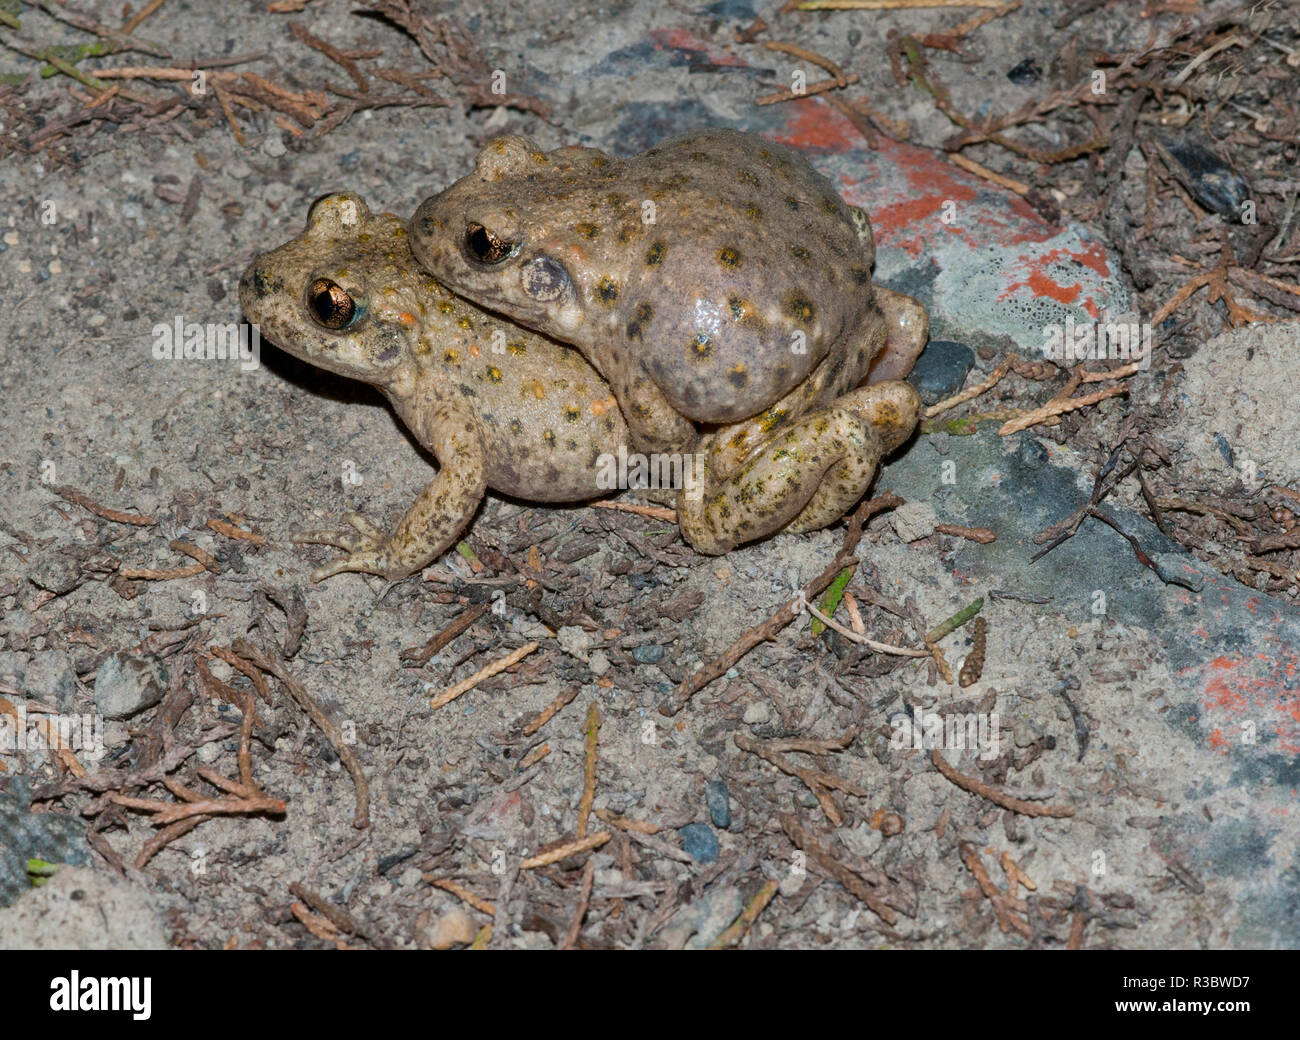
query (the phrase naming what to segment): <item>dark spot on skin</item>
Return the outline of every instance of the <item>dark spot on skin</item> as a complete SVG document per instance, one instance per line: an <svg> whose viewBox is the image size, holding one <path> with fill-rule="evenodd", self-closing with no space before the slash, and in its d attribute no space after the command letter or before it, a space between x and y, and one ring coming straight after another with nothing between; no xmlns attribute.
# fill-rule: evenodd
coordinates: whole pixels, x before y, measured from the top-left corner
<svg viewBox="0 0 1300 1040"><path fill-rule="evenodd" d="M839 201L832 196L827 196L823 198L822 207L827 214L834 215L839 215Z"/></svg>
<svg viewBox="0 0 1300 1040"><path fill-rule="evenodd" d="M643 302L637 305L634 311L633 316L626 326L626 334L629 339L641 341L644 333L653 316L653 309L649 303Z"/></svg>
<svg viewBox="0 0 1300 1040"><path fill-rule="evenodd" d="M801 292L796 290L785 297L782 302L783 312L797 323L806 325L811 323L815 317L815 308L812 302Z"/></svg>
<svg viewBox="0 0 1300 1040"><path fill-rule="evenodd" d="M600 229L599 225L589 222L582 222L575 225L573 229L576 234L589 239L594 239L598 237L600 233Z"/></svg>
<svg viewBox="0 0 1300 1040"><path fill-rule="evenodd" d="M503 379L502 371L494 366L489 365L485 370L486 376L490 382L500 384Z"/></svg>
<svg viewBox="0 0 1300 1040"><path fill-rule="evenodd" d="M785 363L781 363L775 366L774 373L779 384L783 384L789 379L791 372L790 366Z"/></svg>
<svg viewBox="0 0 1300 1040"><path fill-rule="evenodd" d="M693 338L690 345L689 353L691 357L702 360L708 358L712 352L713 347L713 343L710 337L706 334L698 331Z"/></svg>
<svg viewBox="0 0 1300 1040"><path fill-rule="evenodd" d="M512 341L507 344L508 351L513 355L518 356L526 354L527 350L526 344L521 341Z"/></svg>
<svg viewBox="0 0 1300 1040"><path fill-rule="evenodd" d="M421 219L421 228L426 233L433 233L437 225L436 221L432 217L426 216Z"/></svg>
<svg viewBox="0 0 1300 1040"><path fill-rule="evenodd" d="M542 440L549 448L554 449L556 442L556 436L553 430L548 429L542 432Z"/></svg>
<svg viewBox="0 0 1300 1040"><path fill-rule="evenodd" d="M475 398L478 396L475 390L471 387L467 385L461 385L459 388L461 394L466 397Z"/></svg>
<svg viewBox="0 0 1300 1040"><path fill-rule="evenodd" d="M709 158L706 152L700 151L696 151L689 154L688 158L694 162L705 162Z"/></svg>
<svg viewBox="0 0 1300 1040"><path fill-rule="evenodd" d="M283 282L273 274L258 267L253 273L252 284L254 291L259 298L263 298L281 292L283 288Z"/></svg>
<svg viewBox="0 0 1300 1040"><path fill-rule="evenodd" d="M444 361L448 364L456 364L459 360L459 355L457 351L453 349L447 349L444 354Z"/></svg>
<svg viewBox="0 0 1300 1040"><path fill-rule="evenodd" d="M523 422L517 418L512 418L508 424L509 432L513 435L518 436L522 436L524 432Z"/></svg>
<svg viewBox="0 0 1300 1040"><path fill-rule="evenodd" d="M565 444L567 450L574 453L578 451L579 446L577 441L570 439Z"/></svg>
<svg viewBox="0 0 1300 1040"><path fill-rule="evenodd" d="M666 249L665 245L662 241L656 240L650 246L645 255L645 263L650 266L658 264L662 262Z"/></svg>
<svg viewBox="0 0 1300 1040"><path fill-rule="evenodd" d="M741 266L742 260L739 251L731 247L722 247L717 254L719 262L726 267L737 268Z"/></svg>
<svg viewBox="0 0 1300 1040"><path fill-rule="evenodd" d="M619 287L607 274L597 283L597 296L602 303L612 304L619 298Z"/></svg>
<svg viewBox="0 0 1300 1040"><path fill-rule="evenodd" d="M606 432L611 433L615 430L615 423L612 416L607 416L604 421L603 425Z"/></svg>
<svg viewBox="0 0 1300 1040"><path fill-rule="evenodd" d="M849 272L850 276L855 284L859 286L867 284L870 280L870 273L866 268L860 267L850 267Z"/></svg>
<svg viewBox="0 0 1300 1040"><path fill-rule="evenodd" d="M747 218L756 222L762 220L762 209L753 203L751 203L746 206L744 211Z"/></svg>
<svg viewBox="0 0 1300 1040"><path fill-rule="evenodd" d="M737 172L736 176L739 181L752 187L758 188L761 187L761 181L752 171L746 170L742 170Z"/></svg>
<svg viewBox="0 0 1300 1040"><path fill-rule="evenodd" d="M677 173L667 179L664 183L666 187L674 189L679 188L689 183L691 179L690 176L684 173Z"/></svg>
<svg viewBox="0 0 1300 1040"><path fill-rule="evenodd" d="M575 423L581 420L581 409L574 405L568 405L564 407L562 414L565 421L569 423Z"/></svg>
<svg viewBox="0 0 1300 1040"><path fill-rule="evenodd" d="M727 380L737 390L743 389L748 383L748 374L744 364L736 364L727 372Z"/></svg>
<svg viewBox="0 0 1300 1040"><path fill-rule="evenodd" d="M804 262L810 258L810 252L805 248L798 245L791 245L791 254L797 259Z"/></svg>
<svg viewBox="0 0 1300 1040"><path fill-rule="evenodd" d="M627 200L626 196L616 193L610 193L605 196L605 201L606 205L612 208L618 208L625 204Z"/></svg>
<svg viewBox="0 0 1300 1040"><path fill-rule="evenodd" d="M388 362L393 360L399 356L401 352L400 344L394 343L389 345L379 354L378 359L381 362Z"/></svg>
<svg viewBox="0 0 1300 1040"><path fill-rule="evenodd" d="M688 383L684 386L680 388L678 392L685 403L692 406L698 403L698 393L694 385Z"/></svg>

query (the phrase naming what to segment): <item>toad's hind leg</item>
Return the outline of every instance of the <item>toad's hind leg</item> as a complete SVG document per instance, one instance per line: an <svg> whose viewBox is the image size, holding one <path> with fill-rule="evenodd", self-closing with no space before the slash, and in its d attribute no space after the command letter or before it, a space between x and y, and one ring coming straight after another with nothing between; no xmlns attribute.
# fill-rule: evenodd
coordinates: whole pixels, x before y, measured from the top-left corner
<svg viewBox="0 0 1300 1040"><path fill-rule="evenodd" d="M882 451L879 435L867 422L846 410L831 408L806 415L766 442L731 475L719 481L710 477L707 467L702 479L680 491L678 498L678 519L683 536L697 551L709 555L723 554L735 546L776 533L802 517L821 520L814 526L823 526L841 515L866 493ZM702 444L701 456L708 457L708 444Z"/></svg>
<svg viewBox="0 0 1300 1040"><path fill-rule="evenodd" d="M870 474L874 474L881 459L904 443L911 435L919 420L921 404L918 392L909 384L901 381L890 381L860 388L836 399L833 408L850 413L864 423L873 434L879 446L879 452L870 462ZM820 529L838 520L855 506L861 494L850 500L832 488L820 488L807 505L784 529L790 533L801 533Z"/></svg>
<svg viewBox="0 0 1300 1040"><path fill-rule="evenodd" d="M405 578L441 556L468 525L483 498L486 488L483 442L475 425L448 421L435 430L430 443L441 465L438 474L422 491L393 530L388 534L356 513L346 513L343 519L352 529L300 531L292 536L295 543L325 544L344 549L348 554L314 570L311 576L316 583L343 571L373 573L393 581Z"/></svg>

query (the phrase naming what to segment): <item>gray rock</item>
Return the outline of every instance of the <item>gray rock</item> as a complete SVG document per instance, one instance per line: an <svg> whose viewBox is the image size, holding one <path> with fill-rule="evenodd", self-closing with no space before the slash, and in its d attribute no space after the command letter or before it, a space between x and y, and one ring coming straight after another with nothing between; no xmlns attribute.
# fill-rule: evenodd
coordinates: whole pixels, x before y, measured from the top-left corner
<svg viewBox="0 0 1300 1040"><path fill-rule="evenodd" d="M76 672L68 655L62 651L39 651L34 653L21 680L21 688L34 698L55 704L61 709L69 709L78 692Z"/></svg>
<svg viewBox="0 0 1300 1040"><path fill-rule="evenodd" d="M38 587L62 596L77 587L82 582L82 566L80 561L67 553L55 551L46 551L39 554L33 561L27 572L28 579Z"/></svg>
<svg viewBox="0 0 1300 1040"><path fill-rule="evenodd" d="M682 827L679 831L685 851L698 862L704 864L715 862L721 850L716 834L706 824L694 823Z"/></svg>
<svg viewBox="0 0 1300 1040"><path fill-rule="evenodd" d="M927 501L909 500L891 512L890 517L895 530L901 540L908 543L928 537L934 533L935 526L938 521L934 507Z"/></svg>
<svg viewBox="0 0 1300 1040"><path fill-rule="evenodd" d="M933 404L957 392L962 386L975 361L975 353L970 347L953 341L933 340L927 346L918 359L907 379L919 392L925 405Z"/></svg>
<svg viewBox="0 0 1300 1040"><path fill-rule="evenodd" d="M98 670L94 688L94 701L100 713L109 719L128 718L159 703L167 688L169 677L167 670L156 658L131 655L124 652L118 652L106 659Z"/></svg>
<svg viewBox="0 0 1300 1040"><path fill-rule="evenodd" d="M662 660L665 654L665 647L655 644L646 644L632 649L632 656L638 663L649 664L655 664Z"/></svg>
<svg viewBox="0 0 1300 1040"><path fill-rule="evenodd" d="M732 820L729 804L729 793L725 782L718 780L708 782L706 789L706 802L711 820L716 827L724 830L730 827Z"/></svg>
<svg viewBox="0 0 1300 1040"><path fill-rule="evenodd" d="M85 864L90 861L89 849L85 842L86 824L76 817L53 813L30 813L30 793L25 780L16 776L8 780L7 788L0 789L0 907L11 903L31 887L27 872L27 859L40 859L50 863Z"/></svg>

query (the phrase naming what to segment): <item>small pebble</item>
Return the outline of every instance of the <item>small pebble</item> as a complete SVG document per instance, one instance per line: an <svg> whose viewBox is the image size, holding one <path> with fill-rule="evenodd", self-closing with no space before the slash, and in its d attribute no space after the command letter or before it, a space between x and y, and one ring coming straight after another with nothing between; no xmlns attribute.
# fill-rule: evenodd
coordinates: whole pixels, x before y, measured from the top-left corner
<svg viewBox="0 0 1300 1040"><path fill-rule="evenodd" d="M708 783L706 787L706 800L711 820L716 827L725 830L729 828L732 820L729 805L729 794L726 784L722 781L716 780Z"/></svg>
<svg viewBox="0 0 1300 1040"><path fill-rule="evenodd" d="M454 907L435 922L430 933L430 944L434 950L446 950L458 945L466 945L473 941L475 934L473 922L464 908Z"/></svg>
<svg viewBox="0 0 1300 1040"><path fill-rule="evenodd" d="M655 664L662 660L665 654L665 647L655 644L647 644L633 648L632 655L637 662L644 664Z"/></svg>
<svg viewBox="0 0 1300 1040"><path fill-rule="evenodd" d="M974 352L966 345L950 341L932 340L918 359L907 379L918 391L924 403L933 404L959 391L975 362Z"/></svg>
<svg viewBox="0 0 1300 1040"><path fill-rule="evenodd" d="M743 715L743 722L748 725L760 725L765 723L771 718L771 708L765 701L757 701L747 706Z"/></svg>
<svg viewBox="0 0 1300 1040"><path fill-rule="evenodd" d="M1042 75L1041 70L1036 61L1031 57L1023 60L1008 71L1007 78L1016 85L1025 86L1033 85L1039 81Z"/></svg>
<svg viewBox="0 0 1300 1040"><path fill-rule="evenodd" d="M719 858L720 846L717 838L710 826L700 823L691 823L679 829L684 851L699 863L706 864L714 862Z"/></svg>

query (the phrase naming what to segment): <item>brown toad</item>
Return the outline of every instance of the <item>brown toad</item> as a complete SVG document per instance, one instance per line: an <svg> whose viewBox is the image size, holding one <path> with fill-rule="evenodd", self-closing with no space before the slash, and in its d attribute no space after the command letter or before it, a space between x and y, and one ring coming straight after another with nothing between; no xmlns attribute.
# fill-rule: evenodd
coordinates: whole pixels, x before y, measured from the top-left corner
<svg viewBox="0 0 1300 1040"><path fill-rule="evenodd" d="M871 283L874 245L865 213L842 202L830 184L801 157L755 135L723 128L685 134L631 158L614 158L591 148L565 147L545 154L523 136L498 137L479 153L474 172L420 205L409 226L412 250L422 265L452 290L488 309L577 347L612 386L640 450L672 451L691 441L694 422L721 424L760 418L766 436L869 379L873 382L902 377L925 345L929 321L919 302ZM745 452L719 449L716 472L724 476L745 460Z"/></svg>

